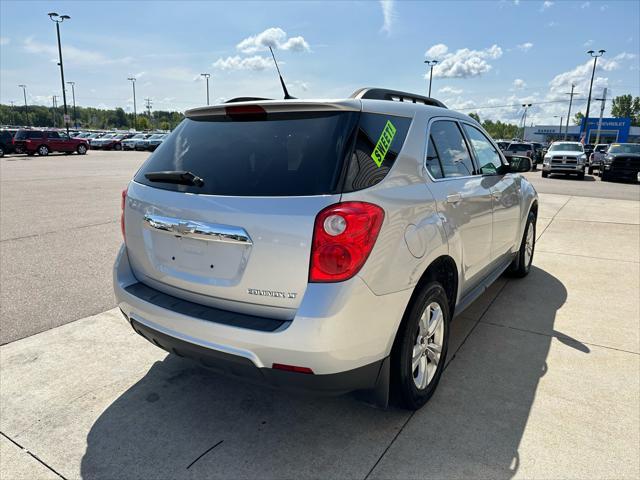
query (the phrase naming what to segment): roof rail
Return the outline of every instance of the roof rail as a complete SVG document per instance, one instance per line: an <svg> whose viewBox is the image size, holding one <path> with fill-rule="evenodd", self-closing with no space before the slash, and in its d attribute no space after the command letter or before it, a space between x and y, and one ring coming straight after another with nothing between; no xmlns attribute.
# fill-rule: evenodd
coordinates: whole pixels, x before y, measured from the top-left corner
<svg viewBox="0 0 640 480"><path fill-rule="evenodd" d="M250 101L257 101L272 100L270 99L258 97L236 97L223 102L226 103L232 103Z"/></svg>
<svg viewBox="0 0 640 480"><path fill-rule="evenodd" d="M433 98L423 96L406 92L399 91L380 88L373 88L365 87L357 90L352 94L350 98L359 99L369 99L393 101L417 103L444 108L448 108L442 102Z"/></svg>

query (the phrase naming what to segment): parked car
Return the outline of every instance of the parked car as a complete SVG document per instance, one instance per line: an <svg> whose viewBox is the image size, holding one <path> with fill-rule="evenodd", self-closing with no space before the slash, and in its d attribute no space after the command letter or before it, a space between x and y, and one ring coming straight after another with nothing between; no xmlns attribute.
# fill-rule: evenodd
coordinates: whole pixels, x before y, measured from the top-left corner
<svg viewBox="0 0 640 480"><path fill-rule="evenodd" d="M640 182L640 144L624 143L613 143L609 148L604 158L602 168L599 173L603 182L615 179L621 179L634 180Z"/></svg>
<svg viewBox="0 0 640 480"><path fill-rule="evenodd" d="M122 146L123 150L133 150L135 149L135 145L139 140L143 140L147 139L150 135L151 134L139 133L138 133L129 138L122 141Z"/></svg>
<svg viewBox="0 0 640 480"><path fill-rule="evenodd" d="M594 144L586 144L583 146L585 154L587 155L587 159L589 159L591 154L593 153L595 146Z"/></svg>
<svg viewBox="0 0 640 480"><path fill-rule="evenodd" d="M147 141L147 149L150 151L154 151L163 141L167 135L168 134L154 134L149 137Z"/></svg>
<svg viewBox="0 0 640 480"><path fill-rule="evenodd" d="M497 140L496 143L501 150L504 151L508 148L511 142L502 140Z"/></svg>
<svg viewBox="0 0 640 480"><path fill-rule="evenodd" d="M587 159L583 146L580 142L557 141L551 144L544 158L542 172L542 177L547 177L553 173L576 174L581 181L585 175L585 166Z"/></svg>
<svg viewBox="0 0 640 480"><path fill-rule="evenodd" d="M610 144L597 144L594 149L593 153L589 156L589 160L588 173L593 175L593 171L597 169L599 172L603 161Z"/></svg>
<svg viewBox="0 0 640 480"><path fill-rule="evenodd" d="M106 134L105 133L95 132L88 135L88 136L84 138L85 139L90 147L93 141L102 137Z"/></svg>
<svg viewBox="0 0 640 480"><path fill-rule="evenodd" d="M504 152L505 154L509 154L524 155L528 157L532 160L533 170L537 170L537 166L535 160L535 149L532 143L520 142L511 142L507 148Z"/></svg>
<svg viewBox="0 0 640 480"><path fill-rule="evenodd" d="M153 134L148 134L145 138L137 140L134 145L134 149L137 151L147 151L149 146L149 140Z"/></svg>
<svg viewBox="0 0 640 480"><path fill-rule="evenodd" d="M17 130L6 129L2 129L4 130L0 130L0 158L4 157L5 154L10 154L15 152L13 141L14 136Z"/></svg>
<svg viewBox="0 0 640 480"><path fill-rule="evenodd" d="M538 200L533 185L510 168L499 148L474 119L446 108L440 101L408 93L378 89L361 89L343 101L247 101L188 110L184 121L164 140L165 145L151 154L122 194L122 230L125 240L114 265L114 288L120 309L135 331L156 345L178 355L199 359L218 371L291 390L313 390L334 394L355 390L369 391L378 403L386 406L391 388L402 405L413 410L423 405L436 389L446 358L451 319L473 302L504 270L521 277L529 272L534 250Z"/></svg>
<svg viewBox="0 0 640 480"><path fill-rule="evenodd" d="M91 144L91 148L93 149L114 150L118 151L123 149L122 142L124 140L131 137L131 134L123 133L115 133L113 134L107 134L100 138L94 139Z"/></svg>
<svg viewBox="0 0 640 480"><path fill-rule="evenodd" d="M34 129L32 130L19 130L14 137L14 146L17 151L31 155L37 154L41 156L45 156L52 152L62 152L69 153L76 152L82 155L86 154L89 147L86 140L68 137L66 133L53 130L44 130Z"/></svg>
<svg viewBox="0 0 640 480"><path fill-rule="evenodd" d="M543 162L544 155L545 151L544 152L545 148L543 144L538 142L531 142L531 143L534 148L534 154L533 159L535 163L535 164L539 164Z"/></svg>

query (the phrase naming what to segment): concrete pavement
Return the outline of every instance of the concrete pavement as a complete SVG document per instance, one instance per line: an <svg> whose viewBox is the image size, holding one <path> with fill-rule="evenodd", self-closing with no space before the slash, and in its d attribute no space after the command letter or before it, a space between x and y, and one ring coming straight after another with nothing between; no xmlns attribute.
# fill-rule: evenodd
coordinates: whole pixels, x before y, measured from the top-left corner
<svg viewBox="0 0 640 480"><path fill-rule="evenodd" d="M58 478L495 478L639 478L640 469L640 203L542 194L538 227L538 243L532 273L524 280L501 279L453 323L449 361L438 390L427 406L416 414L394 409L382 411L367 406L348 396L337 398L310 398L254 388L213 374L187 361L164 353L135 334L114 309L0 347L0 448L0 478Z"/></svg>

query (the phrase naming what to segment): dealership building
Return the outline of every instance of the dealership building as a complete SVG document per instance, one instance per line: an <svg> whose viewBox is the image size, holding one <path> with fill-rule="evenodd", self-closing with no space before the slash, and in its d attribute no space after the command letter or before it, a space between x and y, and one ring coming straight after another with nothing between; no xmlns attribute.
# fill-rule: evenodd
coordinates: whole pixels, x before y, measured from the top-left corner
<svg viewBox="0 0 640 480"><path fill-rule="evenodd" d="M631 126L631 118L603 118L600 127L600 143L628 142L635 143L640 143L640 127ZM564 139L565 133L566 125L562 125L562 129L560 132L560 124L554 125L539 125L525 128L524 136L525 140L544 143ZM586 143L595 144L598 132L598 125L601 119L597 118L582 119L582 125L570 125L566 134L567 140L574 141L580 141L584 138Z"/></svg>

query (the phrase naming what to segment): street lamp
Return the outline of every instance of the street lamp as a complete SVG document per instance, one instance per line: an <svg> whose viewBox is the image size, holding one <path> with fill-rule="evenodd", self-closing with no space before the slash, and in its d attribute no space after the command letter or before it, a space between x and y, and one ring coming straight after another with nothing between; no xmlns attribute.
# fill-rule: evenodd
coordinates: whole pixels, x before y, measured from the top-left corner
<svg viewBox="0 0 640 480"><path fill-rule="evenodd" d="M75 91L74 86L75 88L75 82L71 81L70 81L66 84L70 84L72 88L73 109L74 121L74 129L78 129L77 115L76 108L75 95Z"/></svg>
<svg viewBox="0 0 640 480"><path fill-rule="evenodd" d="M594 59L593 67L592 72L590 83L586 112L585 119L585 130L588 123L589 115L590 111L590 107L592 92L593 81L597 63L597 59L603 55L607 51L603 50L599 50L598 53L592 50L586 52L591 55Z"/></svg>
<svg viewBox="0 0 640 480"><path fill-rule="evenodd" d="M560 118L559 130L558 139L559 141L561 138L562 134L563 116L555 115L554 114L554 118Z"/></svg>
<svg viewBox="0 0 640 480"><path fill-rule="evenodd" d="M69 135L69 127L67 107L66 98L66 94L63 65L63 60L62 55L60 35L60 24L64 22L65 20L69 20L71 17L67 15L59 15L55 12L51 12L47 14L53 22L56 23L57 40L58 44L59 59L59 63L61 75L61 80L63 97L64 111L64 118L66 126L67 135Z"/></svg>
<svg viewBox="0 0 640 480"><path fill-rule="evenodd" d="M209 79L211 75L208 73L201 73L201 76L205 78L206 80L206 90L207 106L210 104L209 99Z"/></svg>
<svg viewBox="0 0 640 480"><path fill-rule="evenodd" d="M133 124L134 128L134 131L137 130L136 106L136 95L135 86L136 78L134 77L128 77L128 80L132 82L133 92L133 98L134 116L134 120Z"/></svg>
<svg viewBox="0 0 640 480"><path fill-rule="evenodd" d="M530 103L528 104L521 104L524 109L522 120L523 127L522 132L522 139L525 140L526 119L527 113L528 108L532 106L532 104Z"/></svg>
<svg viewBox="0 0 640 480"><path fill-rule="evenodd" d="M26 118L26 124L28 127L29 123L29 117L27 101L26 92L26 85L22 84L21 83L18 87L23 89L24 99L25 110Z"/></svg>
<svg viewBox="0 0 640 480"><path fill-rule="evenodd" d="M432 81L433 71L433 67L439 62L436 60L425 60L424 63L428 65L430 67L429 86L428 93L428 97L431 97Z"/></svg>

